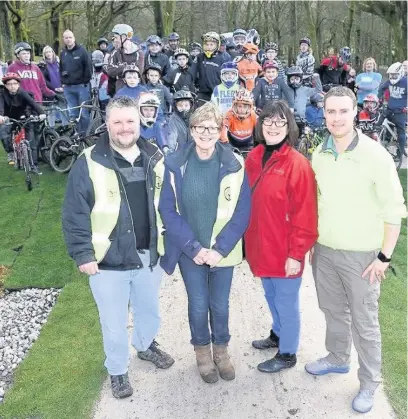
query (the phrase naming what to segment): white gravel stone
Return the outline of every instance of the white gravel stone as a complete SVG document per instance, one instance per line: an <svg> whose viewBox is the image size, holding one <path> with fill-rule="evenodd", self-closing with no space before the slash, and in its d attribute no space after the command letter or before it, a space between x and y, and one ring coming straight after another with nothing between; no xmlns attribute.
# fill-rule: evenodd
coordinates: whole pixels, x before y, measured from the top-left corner
<svg viewBox="0 0 408 419"><path fill-rule="evenodd" d="M47 322L47 318L56 302L58 296L61 290L57 289L37 289L33 288L20 291L12 292L6 292L4 296L0 298L0 403L2 403L6 391L11 385L13 372L24 359L33 343L38 339L41 327Z"/></svg>

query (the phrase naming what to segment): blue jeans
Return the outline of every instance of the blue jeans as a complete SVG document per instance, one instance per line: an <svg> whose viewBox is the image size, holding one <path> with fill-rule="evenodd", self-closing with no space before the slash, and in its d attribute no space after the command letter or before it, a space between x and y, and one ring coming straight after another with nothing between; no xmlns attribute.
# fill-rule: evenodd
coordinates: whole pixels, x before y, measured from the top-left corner
<svg viewBox="0 0 408 419"><path fill-rule="evenodd" d="M74 85L64 86L64 95L67 101L69 108L80 106L84 101L90 101L90 88L89 84L81 84L79 85ZM78 130L85 133L89 125L90 120L89 110L84 108L82 111L81 118L78 124ZM80 112L80 108L69 110L71 119L78 118Z"/></svg>
<svg viewBox="0 0 408 419"><path fill-rule="evenodd" d="M208 265L196 265L193 260L183 254L180 258L179 265L186 289L188 297L188 313L191 336L191 343L194 345L206 345L212 342L219 345L228 343L230 339L229 328L228 324L229 318L229 296L231 287L233 272L233 267L216 268L210 269ZM211 336L209 328L209 317L210 318Z"/></svg>
<svg viewBox="0 0 408 419"><path fill-rule="evenodd" d="M401 110L393 111L392 110L387 108L386 112L385 113L385 117L397 126L396 127L397 133L399 146L402 153L404 152L404 150L406 142L406 136L405 125L407 122L407 114L401 112Z"/></svg>
<svg viewBox="0 0 408 419"><path fill-rule="evenodd" d="M271 312L273 322L272 329L279 338L279 352L282 353L296 354L299 345L300 325L299 294L302 278L291 279L271 278L262 278L262 282L265 292L265 296Z"/></svg>
<svg viewBox="0 0 408 419"><path fill-rule="evenodd" d="M138 352L147 350L157 334L160 326L159 303L159 292L163 271L158 265L151 271L148 267L150 260L149 251L139 255L145 268L125 271L101 270L99 274L90 276L90 285L98 310L102 330L104 351L106 356L105 365L110 375L120 375L126 373L128 369L129 355L128 332L127 328L128 324L129 301L132 310L133 318L133 330L131 342Z"/></svg>

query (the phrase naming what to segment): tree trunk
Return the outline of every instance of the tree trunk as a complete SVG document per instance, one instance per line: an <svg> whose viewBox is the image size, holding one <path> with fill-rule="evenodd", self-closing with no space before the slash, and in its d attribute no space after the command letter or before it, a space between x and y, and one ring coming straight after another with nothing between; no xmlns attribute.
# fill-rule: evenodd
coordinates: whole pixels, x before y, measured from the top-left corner
<svg viewBox="0 0 408 419"><path fill-rule="evenodd" d="M9 15L8 10L4 2L0 2L0 60L5 61L13 56L13 41L12 34L9 21Z"/></svg>
<svg viewBox="0 0 408 419"><path fill-rule="evenodd" d="M169 33L174 31L174 20L176 5L176 0L168 0L164 1L161 1L160 4L162 8L163 28L165 34L169 34Z"/></svg>
<svg viewBox="0 0 408 419"><path fill-rule="evenodd" d="M298 41L299 43L298 35L298 31L297 12L298 8L297 7L297 3L298 2L294 1L291 4L291 10L290 12L292 16L291 24L292 32L292 45L288 52L288 66L289 66L293 63L291 62L296 62L297 53L298 49Z"/></svg>
<svg viewBox="0 0 408 419"><path fill-rule="evenodd" d="M159 1L152 1L151 4L153 8L155 24L156 26L156 32L158 36L162 38L164 35L163 26L162 13L162 9Z"/></svg>
<svg viewBox="0 0 408 419"><path fill-rule="evenodd" d="M353 24L355 12L355 8L356 4L354 1L351 1L349 5L349 11L346 28L345 37L346 41L346 45L350 47L351 49L351 37Z"/></svg>

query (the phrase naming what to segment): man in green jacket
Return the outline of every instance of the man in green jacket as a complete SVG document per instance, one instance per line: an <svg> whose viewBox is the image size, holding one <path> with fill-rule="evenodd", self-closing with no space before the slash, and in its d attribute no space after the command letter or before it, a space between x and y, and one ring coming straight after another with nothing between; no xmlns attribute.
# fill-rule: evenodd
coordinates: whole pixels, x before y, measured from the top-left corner
<svg viewBox="0 0 408 419"><path fill-rule="evenodd" d="M326 349L330 352L327 356L305 366L306 371L314 375L322 375L330 373L348 373L352 338L358 354L360 367L358 373L360 389L351 406L354 410L361 413L370 411L374 402L374 393L381 380L381 337L378 316L378 302L381 282L390 263L400 232L401 218L406 216L403 192L392 157L382 146L354 128L353 122L357 112L356 99L352 91L344 87L331 88L324 98L324 109L327 127L331 134L313 153L312 164L318 185L319 239L313 250L312 264L319 305L326 318Z"/></svg>

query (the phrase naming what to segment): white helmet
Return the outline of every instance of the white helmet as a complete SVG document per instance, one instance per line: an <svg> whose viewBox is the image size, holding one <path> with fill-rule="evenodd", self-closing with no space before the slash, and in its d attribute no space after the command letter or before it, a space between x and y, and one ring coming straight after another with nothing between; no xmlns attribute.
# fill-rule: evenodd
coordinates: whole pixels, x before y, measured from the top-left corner
<svg viewBox="0 0 408 419"><path fill-rule="evenodd" d="M123 35L127 36L128 39L132 38L134 34L133 29L130 25L124 24L116 24L113 28L111 32L114 34Z"/></svg>
<svg viewBox="0 0 408 419"><path fill-rule="evenodd" d="M394 85L395 84L403 77L404 73L403 65L399 62L395 62L397 63L394 63L388 68L387 73L389 76L390 83Z"/></svg>
<svg viewBox="0 0 408 419"><path fill-rule="evenodd" d="M151 127L155 122L158 114L158 110L160 106L160 100L157 95L152 92L142 92L139 97L138 104L139 113L141 122L143 126ZM155 113L153 117L145 117L142 112L142 107L152 107L156 108Z"/></svg>

